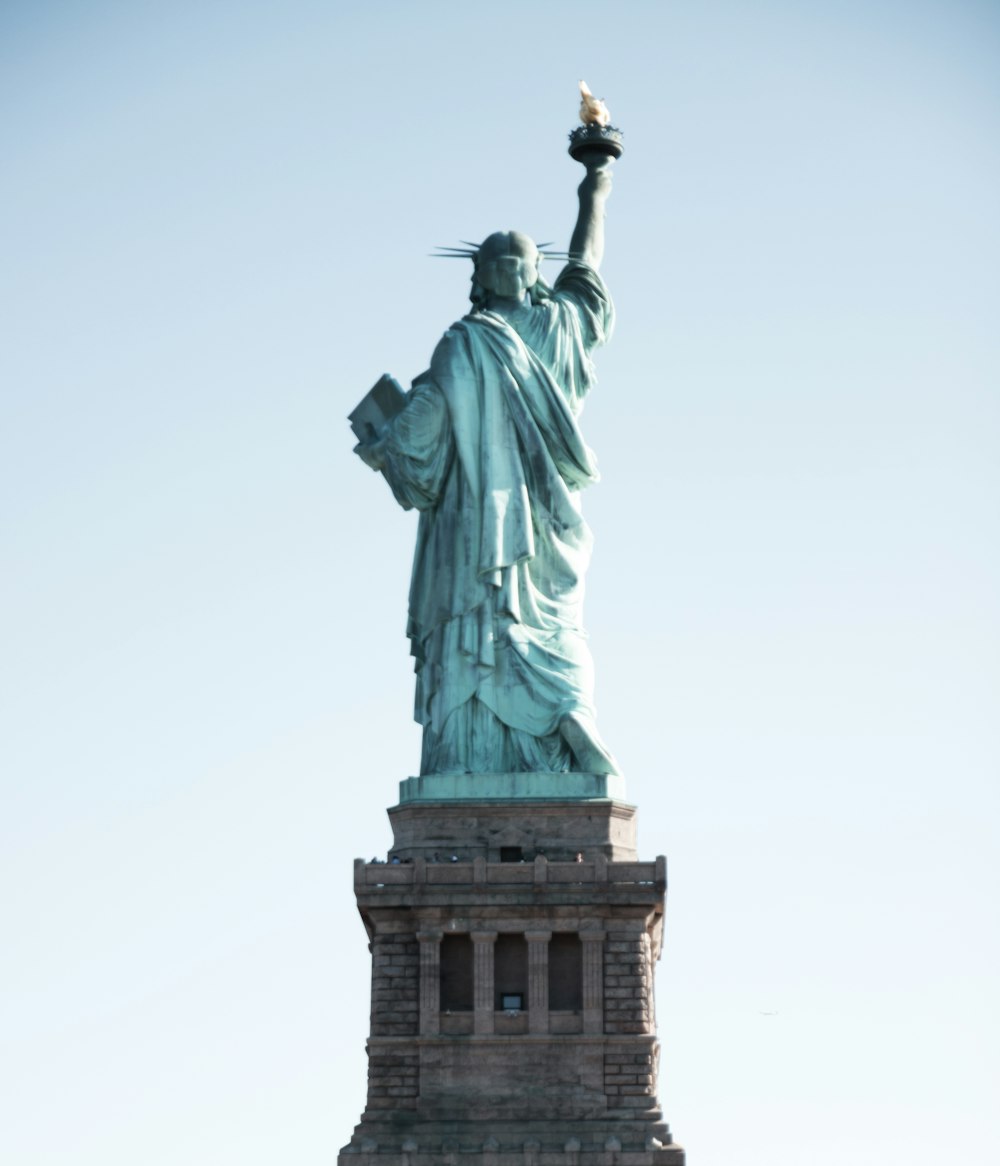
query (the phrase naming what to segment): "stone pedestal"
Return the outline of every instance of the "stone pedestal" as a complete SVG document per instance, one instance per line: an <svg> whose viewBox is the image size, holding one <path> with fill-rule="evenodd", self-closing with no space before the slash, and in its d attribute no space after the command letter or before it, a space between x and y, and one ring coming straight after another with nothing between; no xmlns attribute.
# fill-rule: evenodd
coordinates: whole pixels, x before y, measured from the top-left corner
<svg viewBox="0 0 1000 1166"><path fill-rule="evenodd" d="M345 1166L683 1166L683 1150L672 1142L657 1099L658 1042L655 1030L652 973L662 945L666 860L635 861L635 808L609 798L530 798L406 800L389 811L398 862L355 863L355 892L372 950L372 995L368 1101L360 1122L338 1162Z"/></svg>
<svg viewBox="0 0 1000 1166"><path fill-rule="evenodd" d="M480 857L489 862L532 861L539 856L551 861L572 861L579 852L591 860L633 861L636 857L636 807L608 800L561 802L540 799L490 802L467 799L442 802L414 802L401 804L388 810L395 842L391 855L407 861L421 857L432 863L472 861Z"/></svg>

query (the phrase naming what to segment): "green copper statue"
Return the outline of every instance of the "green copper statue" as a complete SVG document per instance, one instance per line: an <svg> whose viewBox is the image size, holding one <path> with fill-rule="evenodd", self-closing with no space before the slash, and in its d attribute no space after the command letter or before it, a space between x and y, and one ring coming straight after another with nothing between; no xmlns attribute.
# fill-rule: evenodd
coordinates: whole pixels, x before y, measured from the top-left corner
<svg viewBox="0 0 1000 1166"><path fill-rule="evenodd" d="M416 671L415 717L423 726L422 774L545 772L618 773L617 765L595 730L593 667L582 623L584 576L591 554L592 535L581 514L580 489L597 479L595 461L578 427L578 416L595 378L589 354L612 334L613 305L598 272L604 249L604 216L613 159L621 155L620 136L606 120L592 118L571 135L571 152L587 169L579 190L579 214L565 265L551 289L538 274L542 254L529 237L516 231L497 232L466 252L473 260L472 311L447 331L433 352L430 367L369 429L356 451L369 466L382 472L401 506L421 511L410 592L408 633Z"/></svg>

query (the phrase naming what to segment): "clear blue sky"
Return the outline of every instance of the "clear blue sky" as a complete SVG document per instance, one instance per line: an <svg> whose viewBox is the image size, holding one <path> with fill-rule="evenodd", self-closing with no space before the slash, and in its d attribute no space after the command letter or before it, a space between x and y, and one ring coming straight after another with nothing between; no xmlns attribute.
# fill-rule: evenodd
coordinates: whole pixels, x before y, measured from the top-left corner
<svg viewBox="0 0 1000 1166"><path fill-rule="evenodd" d="M659 980L663 1104L695 1166L993 1165L998 1074L997 933L1000 238L1000 9L988 2L654 3L91 3L9 2L0 10L0 444L2 487L2 1018L0 1159L12 1166L243 1166L330 1163L363 1108L369 959L352 898L351 859L386 852L396 784L418 764L404 611L414 522L352 453L345 415L383 370L405 381L423 369L440 332L465 310L468 271L427 257L431 248L512 226L566 245L580 169L564 154L581 75L609 104L628 141L609 211L606 272L620 319L582 422L604 476L584 501L597 541L587 600L602 733L625 767L644 856L669 855L668 934Z"/></svg>

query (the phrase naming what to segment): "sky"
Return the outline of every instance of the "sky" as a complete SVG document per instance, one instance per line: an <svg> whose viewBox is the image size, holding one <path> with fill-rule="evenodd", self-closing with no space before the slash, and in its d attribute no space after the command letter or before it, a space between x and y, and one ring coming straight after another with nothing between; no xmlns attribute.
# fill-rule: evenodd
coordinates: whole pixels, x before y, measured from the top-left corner
<svg viewBox="0 0 1000 1166"><path fill-rule="evenodd" d="M993 1165L1000 1023L996 998L1000 502L1000 8L975 0L549 3L71 2L7 0L0 10L0 508L0 782L1 1159L12 1166L242 1166L331 1163L364 1108L369 955L352 896L352 859L386 854L398 783L419 765L405 610L415 519L353 455L346 415L383 371L407 384L466 305L469 272L430 251L511 227L567 245L581 170L564 152L583 76L626 134L608 212L605 274L619 318L581 422L603 476L583 500L596 541L585 614L597 670L598 722L638 806L641 857L669 856L666 947L657 971L663 1109L692 1166Z"/></svg>

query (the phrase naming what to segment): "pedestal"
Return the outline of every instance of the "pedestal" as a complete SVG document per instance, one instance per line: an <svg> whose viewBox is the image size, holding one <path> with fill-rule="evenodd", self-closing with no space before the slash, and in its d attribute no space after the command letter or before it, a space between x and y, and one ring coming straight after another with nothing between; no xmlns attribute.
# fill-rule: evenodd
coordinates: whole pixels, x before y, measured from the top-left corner
<svg viewBox="0 0 1000 1166"><path fill-rule="evenodd" d="M434 787L409 788L415 796L390 809L396 862L355 862L355 892L372 950L372 997L368 1100L360 1122L338 1162L345 1166L683 1166L684 1151L672 1141L656 1095L659 1048L654 1018L653 973L662 947L666 860L636 861L635 808L605 796L557 798L541 779L533 790L549 789L549 797L433 798ZM505 788L502 782L478 786L484 793Z"/></svg>

